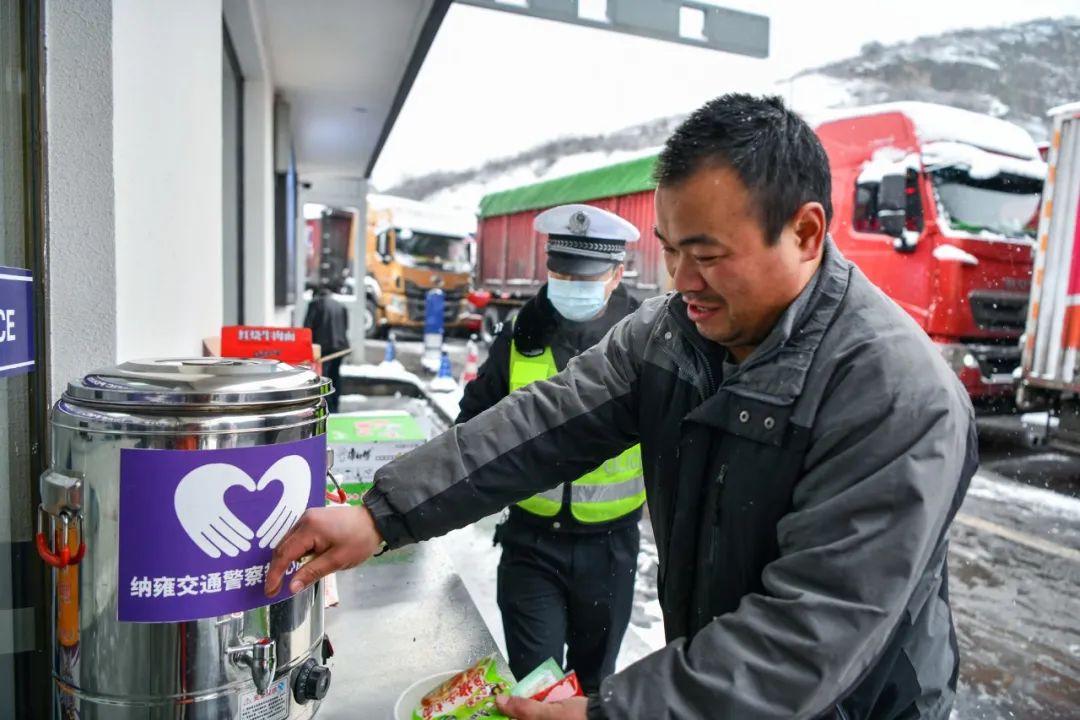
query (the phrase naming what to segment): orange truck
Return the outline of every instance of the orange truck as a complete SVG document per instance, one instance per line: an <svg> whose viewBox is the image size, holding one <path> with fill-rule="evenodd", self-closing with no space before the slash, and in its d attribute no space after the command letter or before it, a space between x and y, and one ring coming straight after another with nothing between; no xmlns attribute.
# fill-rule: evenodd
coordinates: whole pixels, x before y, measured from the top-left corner
<svg viewBox="0 0 1080 720"><path fill-rule="evenodd" d="M473 263L476 220L472 214L387 195L370 195L367 199L367 219L363 224L354 210L312 205L306 218L308 254L307 263L307 290L312 292L317 284L328 284L335 293L355 297L357 290L353 269L361 231L364 230L366 271L362 284L365 299L363 323L366 337L377 337L393 327L422 329L424 322L424 302L428 290L439 286L445 294L445 323L448 330L479 326L479 317L468 301Z"/></svg>
<svg viewBox="0 0 1080 720"><path fill-rule="evenodd" d="M446 209L406 199L383 195L370 195L367 200L368 206L366 257L367 276L364 286L366 296L365 335L371 338L391 328L423 329L425 314L425 298L430 289L438 287L445 293L445 326L449 331L469 326L470 307L467 302L472 272L472 238L476 230L476 218L470 213Z"/></svg>

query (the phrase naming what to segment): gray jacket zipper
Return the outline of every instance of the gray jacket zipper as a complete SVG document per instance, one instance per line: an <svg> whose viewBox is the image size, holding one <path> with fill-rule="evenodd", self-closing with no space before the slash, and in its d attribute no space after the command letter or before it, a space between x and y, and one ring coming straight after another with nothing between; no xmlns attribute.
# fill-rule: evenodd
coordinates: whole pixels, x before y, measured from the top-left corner
<svg viewBox="0 0 1080 720"><path fill-rule="evenodd" d="M726 477L727 465L725 464L721 466L716 479L716 484L718 487L713 510L713 519L707 560L710 565L715 562L719 550L718 546L720 541L720 527L722 500L722 495Z"/></svg>

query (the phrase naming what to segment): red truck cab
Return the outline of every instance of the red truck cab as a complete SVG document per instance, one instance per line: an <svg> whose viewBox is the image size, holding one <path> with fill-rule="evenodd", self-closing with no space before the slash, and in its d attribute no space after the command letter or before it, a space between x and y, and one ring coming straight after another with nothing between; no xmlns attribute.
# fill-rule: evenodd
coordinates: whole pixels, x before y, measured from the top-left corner
<svg viewBox="0 0 1080 720"><path fill-rule="evenodd" d="M1019 338L1024 329L1032 271L1035 223L1046 169L1036 144L1024 129L997 118L928 103L895 103L846 111L814 123L829 157L832 172L834 217L830 230L842 252L928 332L975 401L1012 401L1020 358Z"/></svg>

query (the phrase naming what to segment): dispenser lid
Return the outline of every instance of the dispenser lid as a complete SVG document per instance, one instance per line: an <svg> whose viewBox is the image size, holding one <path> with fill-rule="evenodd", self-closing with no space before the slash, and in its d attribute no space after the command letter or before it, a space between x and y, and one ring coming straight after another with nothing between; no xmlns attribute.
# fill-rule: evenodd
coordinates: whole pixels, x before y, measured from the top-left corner
<svg viewBox="0 0 1080 720"><path fill-rule="evenodd" d="M65 397L74 400L112 406L173 407L211 407L286 404L314 400L331 392L331 382L313 371L272 360L201 357L139 360L95 371L69 384Z"/></svg>

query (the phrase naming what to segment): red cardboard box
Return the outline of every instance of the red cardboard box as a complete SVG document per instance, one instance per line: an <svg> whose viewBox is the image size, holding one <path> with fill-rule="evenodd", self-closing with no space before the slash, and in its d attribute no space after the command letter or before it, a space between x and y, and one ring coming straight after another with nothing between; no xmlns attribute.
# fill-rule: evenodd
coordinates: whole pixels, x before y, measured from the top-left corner
<svg viewBox="0 0 1080 720"><path fill-rule="evenodd" d="M313 365L317 359L312 341L311 329L305 328L295 328L247 326L227 326L222 328L220 353L222 357L270 359L296 365Z"/></svg>

